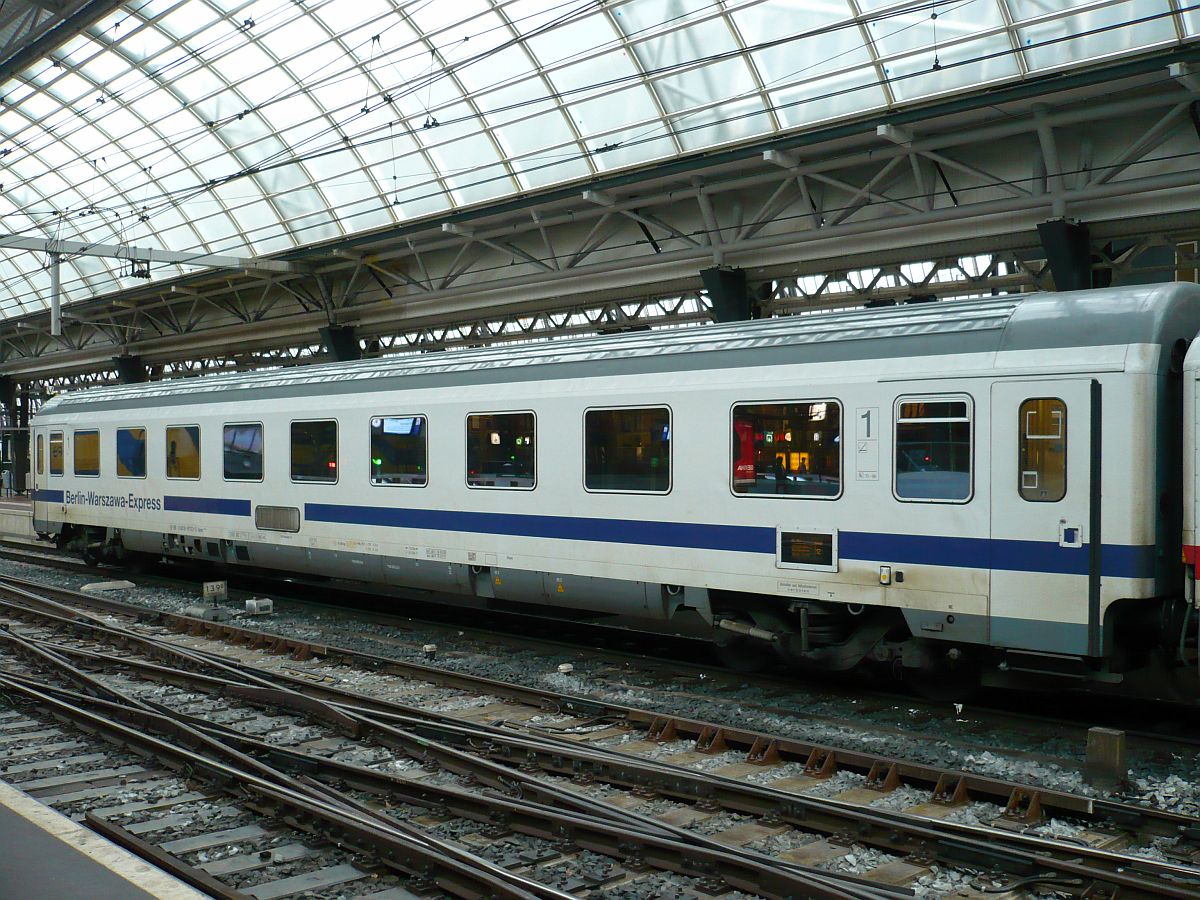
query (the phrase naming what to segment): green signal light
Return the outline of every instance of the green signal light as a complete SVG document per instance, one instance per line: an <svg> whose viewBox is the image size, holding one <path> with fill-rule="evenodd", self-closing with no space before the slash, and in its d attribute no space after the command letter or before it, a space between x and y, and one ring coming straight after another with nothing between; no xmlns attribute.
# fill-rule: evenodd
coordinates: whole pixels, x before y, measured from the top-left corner
<svg viewBox="0 0 1200 900"><path fill-rule="evenodd" d="M373 465L377 466L381 466L382 464L382 459L380 458L372 458L372 461Z"/></svg>

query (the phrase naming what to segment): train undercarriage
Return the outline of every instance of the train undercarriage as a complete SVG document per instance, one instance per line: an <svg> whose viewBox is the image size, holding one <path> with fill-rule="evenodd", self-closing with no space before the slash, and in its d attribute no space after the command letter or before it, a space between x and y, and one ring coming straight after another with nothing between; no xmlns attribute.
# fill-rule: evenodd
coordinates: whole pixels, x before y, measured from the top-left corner
<svg viewBox="0 0 1200 900"><path fill-rule="evenodd" d="M556 616L614 624L637 631L681 633L710 640L716 661L738 671L779 668L817 672L868 672L877 677L906 682L925 696L948 700L964 699L980 686L1032 690L1075 688L1190 702L1200 694L1200 615L1184 596L1113 603L1106 612L1104 654L1097 658L991 647L977 643L933 639L916 634L902 610L716 590L699 592L672 585L643 585L634 594L644 599L640 608L625 599L607 604L600 598L613 583L585 585L563 576L514 577L514 573L476 566L448 584L388 582L384 589L411 589L449 601L500 610L522 608ZM116 529L69 525L51 538L59 547L78 554L87 564L138 567L161 561L193 563L206 568L277 575L280 568L257 565L252 550L176 536L155 535L151 546L142 532L131 539ZM311 578L364 582L344 566L322 565L319 559L296 574ZM520 591L551 583L584 597L571 604L553 604L549 589L532 603Z"/></svg>

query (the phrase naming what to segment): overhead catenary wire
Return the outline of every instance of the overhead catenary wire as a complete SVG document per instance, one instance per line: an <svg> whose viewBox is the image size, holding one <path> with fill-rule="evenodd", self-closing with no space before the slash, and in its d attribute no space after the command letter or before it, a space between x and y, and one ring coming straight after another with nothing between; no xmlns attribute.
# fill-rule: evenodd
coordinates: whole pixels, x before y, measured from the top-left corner
<svg viewBox="0 0 1200 900"><path fill-rule="evenodd" d="M1021 51L1067 39L1077 39L1088 34L1124 27L1141 22L1160 17L1155 15L1140 18L1111 24L1091 31L1072 35L1068 38L1058 38L1043 41L1036 45L1030 45L1020 48ZM287 159L280 162L281 166L291 165L307 160L315 159L330 153L339 152L338 148L326 148L314 154L297 156L293 159ZM183 200L191 199L185 194L172 194L150 199L152 203L142 203L149 208L154 201L165 201L169 203L177 203ZM202 184L190 189L193 196L205 193L211 188L212 184ZM967 65L978 62L979 60L989 58L988 56L977 56L954 63L955 66ZM237 174L229 178L221 180L220 184L225 184L234 179L258 173L256 170ZM432 192L414 197L409 198L409 202L436 195ZM292 231L293 237L300 237L305 229L303 227ZM473 185L485 184L491 179L483 179L469 183ZM552 161L546 164L550 166L556 165L558 161ZM711 127L712 122L708 122L702 127ZM571 159L572 155L564 155L563 159ZM836 96L839 92L835 92L826 96ZM580 155L575 153L573 158L578 159ZM815 98L806 98L806 102L810 101ZM913 77L920 72L913 75L899 77ZM774 108L784 108L778 105ZM391 140L390 136L384 139ZM394 123L392 127L394 135ZM694 60L689 63L695 64Z"/></svg>

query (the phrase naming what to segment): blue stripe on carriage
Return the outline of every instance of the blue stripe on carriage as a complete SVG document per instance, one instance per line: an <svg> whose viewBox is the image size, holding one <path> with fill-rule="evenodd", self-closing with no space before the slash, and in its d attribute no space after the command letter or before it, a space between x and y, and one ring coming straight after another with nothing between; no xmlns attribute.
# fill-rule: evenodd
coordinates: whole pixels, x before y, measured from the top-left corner
<svg viewBox="0 0 1200 900"><path fill-rule="evenodd" d="M32 499L36 502L45 502L60 503L64 501L64 490L37 489L33 493Z"/></svg>
<svg viewBox="0 0 1200 900"><path fill-rule="evenodd" d="M309 503L304 508L306 521L442 531L756 553L774 555L776 551L776 529L757 526L722 525L395 508ZM952 567L1087 575L1089 548L1061 548L1058 543L977 538L964 538L841 531L839 535L839 556L844 559L896 562ZM1102 575L1110 577L1153 578L1156 548L1152 546L1105 545L1102 554Z"/></svg>
<svg viewBox="0 0 1200 900"><path fill-rule="evenodd" d="M874 560L954 567L1080 575L1088 575L1089 547L1063 548L1056 543L1034 541L852 532L839 532L839 556L849 559ZM1103 544L1101 556L1101 575L1109 577L1154 578L1156 547L1150 546Z"/></svg>
<svg viewBox="0 0 1200 900"><path fill-rule="evenodd" d="M775 530L771 528L650 521L600 519L589 518L371 507L307 503L305 507L305 519L311 521L430 530L588 541L775 554Z"/></svg>
<svg viewBox="0 0 1200 900"><path fill-rule="evenodd" d="M184 512L249 517L251 513L251 504L249 500L179 496L165 495L163 501L165 511Z"/></svg>

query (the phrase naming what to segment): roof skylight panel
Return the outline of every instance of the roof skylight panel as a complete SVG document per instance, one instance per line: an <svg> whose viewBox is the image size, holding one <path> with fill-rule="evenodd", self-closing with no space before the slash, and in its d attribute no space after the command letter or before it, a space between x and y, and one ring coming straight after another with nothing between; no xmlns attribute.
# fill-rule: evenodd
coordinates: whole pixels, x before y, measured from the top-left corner
<svg viewBox="0 0 1200 900"><path fill-rule="evenodd" d="M210 8L208 4L199 0L188 0L155 22L156 26L174 40L182 42L202 31L220 18L218 14Z"/></svg>
<svg viewBox="0 0 1200 900"><path fill-rule="evenodd" d="M886 106L887 99L873 65L806 80L771 92L772 106L784 127L797 127L843 117Z"/></svg>
<svg viewBox="0 0 1200 900"><path fill-rule="evenodd" d="M309 49L327 41L329 37L325 29L305 15L300 15L282 24L267 28L255 28L253 37L258 41L271 53L278 58L286 58Z"/></svg>
<svg viewBox="0 0 1200 900"><path fill-rule="evenodd" d="M521 185L526 188L541 187L568 180L585 177L593 173L586 156L577 145L573 144L557 149L549 149L514 158L511 164Z"/></svg>
<svg viewBox="0 0 1200 900"><path fill-rule="evenodd" d="M95 85L101 87L106 87L111 80L126 73L131 64L111 49L104 48L97 44L92 44L95 51L83 63L71 66L80 72Z"/></svg>
<svg viewBox="0 0 1200 900"><path fill-rule="evenodd" d="M999 33L971 40L943 45L937 48L916 51L883 64L894 99L903 101L946 91L970 87L1020 75L1020 70L1007 33Z"/></svg>
<svg viewBox="0 0 1200 900"><path fill-rule="evenodd" d="M1052 68L1177 40L1167 0L1128 0L1110 4L1071 2L1048 3L1043 0L1007 0L1012 11L1024 56L1030 69Z"/></svg>

